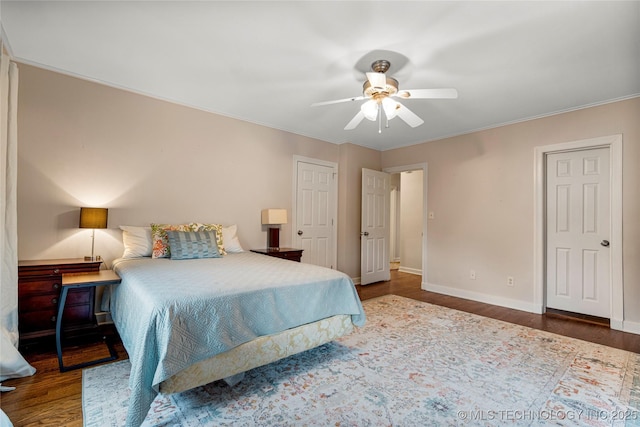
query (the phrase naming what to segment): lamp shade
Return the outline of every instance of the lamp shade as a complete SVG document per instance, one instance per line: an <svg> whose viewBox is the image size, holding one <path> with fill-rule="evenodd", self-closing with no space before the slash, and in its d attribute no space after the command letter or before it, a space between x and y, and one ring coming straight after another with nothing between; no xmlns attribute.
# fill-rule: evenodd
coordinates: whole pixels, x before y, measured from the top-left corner
<svg viewBox="0 0 640 427"><path fill-rule="evenodd" d="M287 224L287 213L286 209L263 209L262 212L262 224Z"/></svg>
<svg viewBox="0 0 640 427"><path fill-rule="evenodd" d="M107 228L108 210L107 208L93 208L81 207L80 214L79 224L79 228L103 229Z"/></svg>

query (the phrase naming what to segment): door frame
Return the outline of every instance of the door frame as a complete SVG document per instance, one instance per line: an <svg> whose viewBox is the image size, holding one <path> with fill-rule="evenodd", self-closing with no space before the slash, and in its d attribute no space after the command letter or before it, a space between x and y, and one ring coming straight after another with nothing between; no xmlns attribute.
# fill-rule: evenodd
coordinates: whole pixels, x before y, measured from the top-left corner
<svg viewBox="0 0 640 427"><path fill-rule="evenodd" d="M611 194L610 205L611 217L609 239L611 243L610 250L611 259L610 278L610 316L610 329L623 330L624 312L623 284L622 235L622 134L608 136L555 144L534 147L534 247L533 296L534 308L539 315L546 311L546 267L545 262L547 249L546 244L546 205L545 201L546 191L545 167L547 154L566 151L576 151L594 148L610 148L610 178Z"/></svg>
<svg viewBox="0 0 640 427"><path fill-rule="evenodd" d="M333 168L332 202L333 206L332 212L333 218L332 243L332 261L333 269L337 269L337 241L338 219L338 163L316 159L297 155L293 155L293 168L292 172L293 176L292 183L292 202L291 213L292 219L291 224L292 228L291 235L296 244L298 237L295 230L298 230L297 217L298 171L298 163L306 163Z"/></svg>
<svg viewBox="0 0 640 427"><path fill-rule="evenodd" d="M422 238L422 266L421 289L427 290L427 274L428 258L427 253L428 205L427 201L428 189L428 165L425 161L424 163L420 163L401 166L383 168L383 172L391 174L418 170L422 170L423 174L423 187ZM400 196L402 192L402 189L400 189Z"/></svg>

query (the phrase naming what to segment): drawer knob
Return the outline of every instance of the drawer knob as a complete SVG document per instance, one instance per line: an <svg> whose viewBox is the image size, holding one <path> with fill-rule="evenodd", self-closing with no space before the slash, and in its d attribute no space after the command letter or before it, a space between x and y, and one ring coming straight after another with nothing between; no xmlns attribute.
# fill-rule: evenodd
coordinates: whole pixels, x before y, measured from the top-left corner
<svg viewBox="0 0 640 427"><path fill-rule="evenodd" d="M56 283L53 285L53 289L58 290L60 288L60 284Z"/></svg>
<svg viewBox="0 0 640 427"><path fill-rule="evenodd" d="M54 274L59 274L60 272L60 270L56 268L56 269L53 270Z"/></svg>
<svg viewBox="0 0 640 427"><path fill-rule="evenodd" d="M53 298L51 301L53 305L56 305L58 302L58 298Z"/></svg>
<svg viewBox="0 0 640 427"><path fill-rule="evenodd" d="M52 323L56 322L56 317L55 315L51 317L51 321Z"/></svg>

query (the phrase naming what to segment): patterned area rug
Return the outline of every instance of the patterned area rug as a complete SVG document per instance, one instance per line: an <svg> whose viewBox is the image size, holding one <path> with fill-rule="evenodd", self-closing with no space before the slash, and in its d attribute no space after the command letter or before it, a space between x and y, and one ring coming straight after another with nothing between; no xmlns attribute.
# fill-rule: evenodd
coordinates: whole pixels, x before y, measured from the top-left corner
<svg viewBox="0 0 640 427"><path fill-rule="evenodd" d="M368 319L366 326L339 340L248 372L242 382L231 388L220 381L179 394L157 397L145 421L145 426L330 426L533 425L640 426L640 355L396 296L391 295L363 302ZM129 362L126 360L85 370L83 374L83 408L86 426L122 426L126 417Z"/></svg>

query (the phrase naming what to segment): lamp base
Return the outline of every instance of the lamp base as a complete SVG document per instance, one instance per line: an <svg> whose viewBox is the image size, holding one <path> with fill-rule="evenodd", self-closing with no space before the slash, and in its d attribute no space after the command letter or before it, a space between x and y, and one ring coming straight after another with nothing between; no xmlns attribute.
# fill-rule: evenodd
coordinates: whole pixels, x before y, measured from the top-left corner
<svg viewBox="0 0 640 427"><path fill-rule="evenodd" d="M280 247L279 246L279 233L280 229L278 228L269 228L268 231L267 249L273 251L279 251Z"/></svg>

